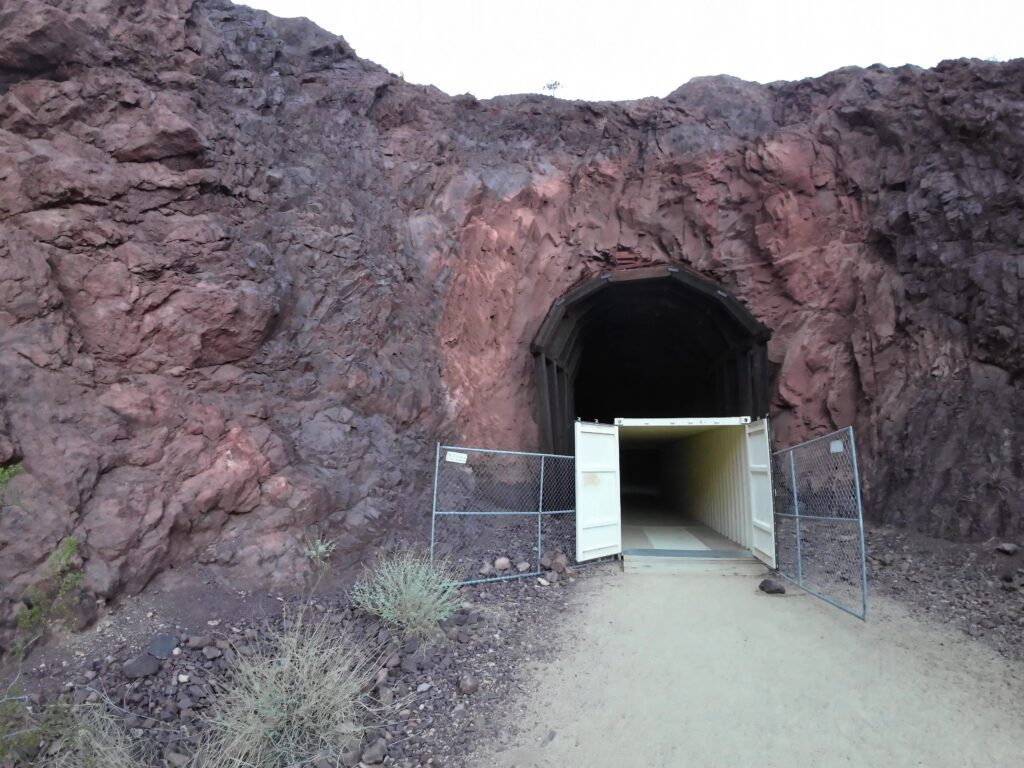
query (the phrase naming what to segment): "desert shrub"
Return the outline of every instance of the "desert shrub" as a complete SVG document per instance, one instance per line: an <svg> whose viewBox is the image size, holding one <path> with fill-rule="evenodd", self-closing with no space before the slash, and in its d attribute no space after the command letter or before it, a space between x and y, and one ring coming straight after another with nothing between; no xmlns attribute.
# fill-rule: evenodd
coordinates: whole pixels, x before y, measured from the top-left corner
<svg viewBox="0 0 1024 768"><path fill-rule="evenodd" d="M64 575L72 572L75 564L75 560L78 553L78 540L73 536L69 536L64 538L48 558L49 564L56 574Z"/></svg>
<svg viewBox="0 0 1024 768"><path fill-rule="evenodd" d="M7 759L15 765L34 765L58 768L142 768L149 764L143 743L132 739L115 717L102 707L94 705L73 706L62 700L34 711L24 705L23 699L12 685L0 703L0 765Z"/></svg>
<svg viewBox="0 0 1024 768"><path fill-rule="evenodd" d="M366 714L361 695L373 673L374 654L346 636L335 637L326 623L309 624L301 620L289 629L274 632L266 648L252 657L237 656L230 680L224 684L210 707L204 740L197 754L196 764L208 768L246 767L253 768L277 768L304 765L323 759L334 765L340 764L341 754L346 745L361 738Z"/></svg>
<svg viewBox="0 0 1024 768"><path fill-rule="evenodd" d="M326 538L320 533L307 531L301 546L301 552L313 566L314 580L310 586L306 599L311 600L331 566L330 560L337 546L336 542Z"/></svg>
<svg viewBox="0 0 1024 768"><path fill-rule="evenodd" d="M374 565L352 589L351 598L355 605L370 613L378 616L404 634L424 638L436 632L438 622L449 618L458 610L460 603L455 576L445 561L432 560L427 553L407 550L381 556Z"/></svg>
<svg viewBox="0 0 1024 768"><path fill-rule="evenodd" d="M322 534L314 533L307 533L303 542L302 548L302 552L305 557L312 562L315 567L319 569L325 569L329 567L329 561L337 546L336 542L325 538Z"/></svg>
<svg viewBox="0 0 1024 768"><path fill-rule="evenodd" d="M65 537L47 559L51 577L28 587L24 596L27 605L17 617L17 638L13 651L16 656L22 656L29 647L46 633L54 623L71 619L74 612L74 601L80 597L79 593L85 576L78 566L78 542L74 536Z"/></svg>
<svg viewBox="0 0 1024 768"><path fill-rule="evenodd" d="M18 685L17 676L0 696L0 765L22 761L35 750L42 739L40 731L41 720L26 704L27 700Z"/></svg>
<svg viewBox="0 0 1024 768"><path fill-rule="evenodd" d="M62 727L66 729L55 748L49 751L54 756L50 764L57 768L142 768L150 764L144 744L141 740L133 740L118 720L100 705L84 705L70 709L70 715Z"/></svg>
<svg viewBox="0 0 1024 768"><path fill-rule="evenodd" d="M0 508L3 507L6 501L7 486L8 482L22 472L22 467L20 463L5 466L0 466Z"/></svg>

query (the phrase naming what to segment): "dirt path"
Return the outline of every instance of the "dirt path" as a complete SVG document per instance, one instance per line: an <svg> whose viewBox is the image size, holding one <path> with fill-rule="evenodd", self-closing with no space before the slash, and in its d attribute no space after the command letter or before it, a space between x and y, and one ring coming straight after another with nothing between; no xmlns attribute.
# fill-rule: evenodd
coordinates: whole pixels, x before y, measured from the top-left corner
<svg viewBox="0 0 1024 768"><path fill-rule="evenodd" d="M864 624L804 594L771 597L758 593L756 577L623 575L610 569L606 578L593 579L581 586L577 607L563 626L563 652L558 660L530 669L525 693L507 717L520 731L505 742L481 748L473 765L504 768L549 768L639 765L654 768L684 766L786 768L842 766L902 768L906 766L1012 768L1024 765L1024 665L1012 663L954 631L921 624L890 600L873 598L871 622Z"/></svg>

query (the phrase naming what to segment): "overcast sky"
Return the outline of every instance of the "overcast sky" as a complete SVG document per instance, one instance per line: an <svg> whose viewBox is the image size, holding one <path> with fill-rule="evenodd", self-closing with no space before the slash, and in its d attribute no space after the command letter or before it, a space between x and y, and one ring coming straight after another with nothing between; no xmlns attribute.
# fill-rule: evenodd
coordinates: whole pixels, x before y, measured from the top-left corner
<svg viewBox="0 0 1024 768"><path fill-rule="evenodd" d="M416 83L431 83L452 95L468 92L482 98L511 93L540 92L551 80L562 83L556 95L572 99L603 100L663 96L693 77L723 73L761 82L816 76L845 65L904 64L931 66L946 58L972 57L1002 60L1024 56L1024 0L885 0L773 2L745 0L546 0L496 3L485 0L361 0L251 0L247 4L281 16L304 16L347 39L359 54Z"/></svg>

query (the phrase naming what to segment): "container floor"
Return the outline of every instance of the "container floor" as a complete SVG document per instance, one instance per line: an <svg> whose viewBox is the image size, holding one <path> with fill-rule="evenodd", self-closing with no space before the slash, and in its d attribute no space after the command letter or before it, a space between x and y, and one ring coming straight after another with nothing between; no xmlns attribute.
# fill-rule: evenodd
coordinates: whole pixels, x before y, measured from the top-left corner
<svg viewBox="0 0 1024 768"><path fill-rule="evenodd" d="M698 521L680 514L659 497L624 495L622 499L622 538L623 554L637 554L692 557L732 557L750 555L749 551Z"/></svg>

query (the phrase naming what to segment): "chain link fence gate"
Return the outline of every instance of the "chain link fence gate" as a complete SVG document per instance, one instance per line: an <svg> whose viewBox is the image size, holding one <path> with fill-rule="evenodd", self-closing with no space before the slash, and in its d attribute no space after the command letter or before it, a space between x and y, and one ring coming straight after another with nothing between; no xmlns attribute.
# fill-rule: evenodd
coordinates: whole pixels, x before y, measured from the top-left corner
<svg viewBox="0 0 1024 768"><path fill-rule="evenodd" d="M848 427L772 454L772 468L775 518L777 570L780 574L808 592L861 619L867 619L867 572L862 510L853 427Z"/></svg>
<svg viewBox="0 0 1024 768"><path fill-rule="evenodd" d="M445 558L453 567L460 581L465 584L541 575L544 570L540 565L542 556L562 553L575 566L575 456L478 449L439 444L437 449L431 532L431 558ZM509 557L512 568L504 573L480 572L485 563L493 563L499 557Z"/></svg>

